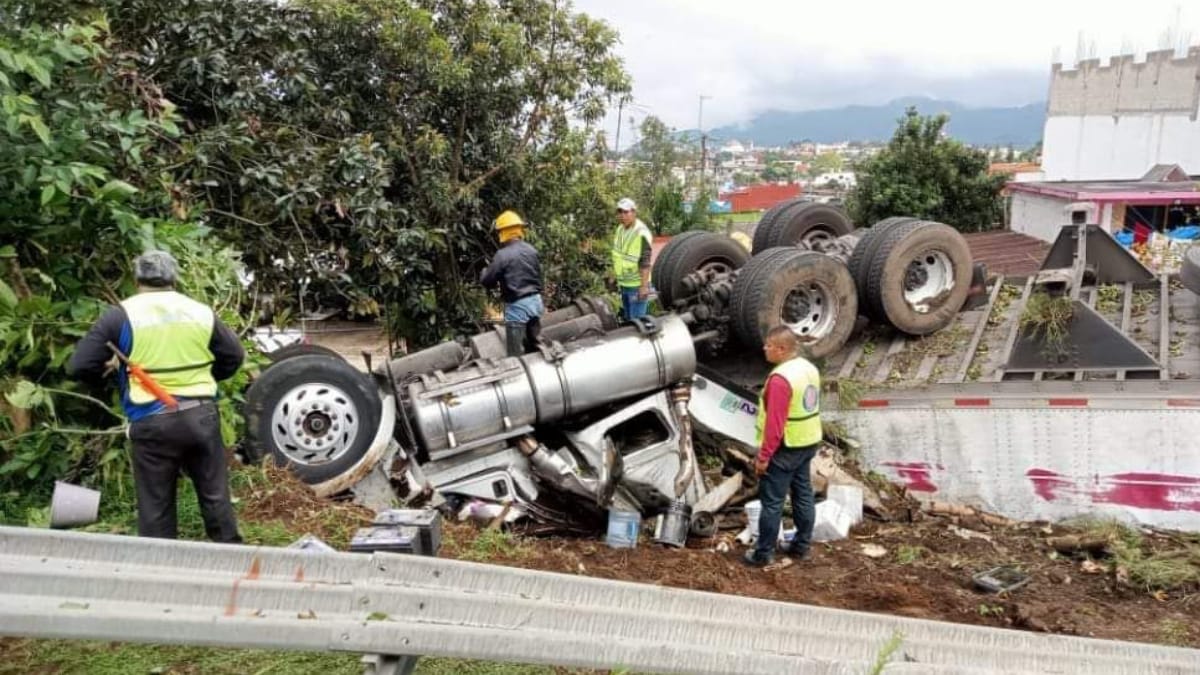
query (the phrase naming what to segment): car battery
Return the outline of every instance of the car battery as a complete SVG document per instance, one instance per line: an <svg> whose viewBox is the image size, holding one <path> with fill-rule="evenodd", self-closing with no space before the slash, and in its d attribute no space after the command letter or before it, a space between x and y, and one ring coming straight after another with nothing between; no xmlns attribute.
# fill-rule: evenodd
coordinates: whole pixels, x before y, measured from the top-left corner
<svg viewBox="0 0 1200 675"><path fill-rule="evenodd" d="M354 535L350 543L350 551L367 553L374 552L381 552L422 555L420 528L403 526L375 526L359 529Z"/></svg>
<svg viewBox="0 0 1200 675"><path fill-rule="evenodd" d="M420 533L420 555L436 556L440 550L441 528L441 514L435 509L388 509L379 512L374 518L373 525L378 526L394 526L417 527Z"/></svg>

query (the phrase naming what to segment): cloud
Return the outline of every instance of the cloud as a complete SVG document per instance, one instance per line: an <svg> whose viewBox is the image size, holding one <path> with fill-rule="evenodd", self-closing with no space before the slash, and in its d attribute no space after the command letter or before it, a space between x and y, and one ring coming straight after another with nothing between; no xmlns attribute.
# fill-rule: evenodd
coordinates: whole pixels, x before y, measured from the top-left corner
<svg viewBox="0 0 1200 675"><path fill-rule="evenodd" d="M1070 64L1080 45L1102 57L1126 48L1157 49L1167 29L1174 27L1176 43L1190 34L1200 39L1200 13L1176 13L1179 0L1143 0L1135 5L1102 5L1089 0L1012 0L997 6L915 0L896 2L849 0L831 3L735 0L575 0L576 9L607 21L621 33L619 51L634 79L634 96L641 109L680 129L696 126L700 94L714 97L704 102L704 127L741 122L767 109L796 110L856 104L880 104L899 97L922 95L959 101L969 105L1021 105L1045 99L1051 64L1057 54Z"/></svg>

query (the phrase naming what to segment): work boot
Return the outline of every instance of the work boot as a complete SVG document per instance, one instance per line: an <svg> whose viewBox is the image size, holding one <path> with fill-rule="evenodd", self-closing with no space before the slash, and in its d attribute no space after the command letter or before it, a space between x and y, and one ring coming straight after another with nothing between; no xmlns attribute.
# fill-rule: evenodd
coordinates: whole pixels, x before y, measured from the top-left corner
<svg viewBox="0 0 1200 675"><path fill-rule="evenodd" d="M761 568L771 564L774 560L773 555L769 554L761 557L755 549L748 549L743 557L743 563L748 566Z"/></svg>
<svg viewBox="0 0 1200 675"><path fill-rule="evenodd" d="M811 551L808 547L801 549L789 545L784 550L784 554L796 561L800 561L807 560L811 555Z"/></svg>

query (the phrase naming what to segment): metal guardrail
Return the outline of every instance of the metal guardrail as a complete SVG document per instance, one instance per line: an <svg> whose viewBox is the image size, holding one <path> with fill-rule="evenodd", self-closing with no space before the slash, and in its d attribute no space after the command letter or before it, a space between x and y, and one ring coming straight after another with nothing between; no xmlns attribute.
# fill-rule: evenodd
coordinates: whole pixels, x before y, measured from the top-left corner
<svg viewBox="0 0 1200 675"><path fill-rule="evenodd" d="M886 673L1200 673L1200 651L1030 633L871 614L447 560L387 554L323 553L0 527L0 631L1 635L380 654L444 656L592 668L621 668L664 673L867 673L893 635L903 639Z"/></svg>

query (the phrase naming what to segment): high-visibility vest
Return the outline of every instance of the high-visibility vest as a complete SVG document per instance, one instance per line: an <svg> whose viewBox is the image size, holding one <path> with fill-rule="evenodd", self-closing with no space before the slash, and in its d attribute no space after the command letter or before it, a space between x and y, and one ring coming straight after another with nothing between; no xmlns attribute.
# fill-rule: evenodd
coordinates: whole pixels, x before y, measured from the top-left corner
<svg viewBox="0 0 1200 675"><path fill-rule="evenodd" d="M791 390L787 421L785 425L783 444L789 447L798 448L818 444L822 438L822 428L820 418L820 374L818 369L804 358L797 357L777 365L768 377L778 375L782 377L789 383ZM756 426L756 442L761 447L766 421L766 405L760 394Z"/></svg>
<svg viewBox="0 0 1200 675"><path fill-rule="evenodd" d="M641 249L640 241L644 239L645 245L649 248L652 244L652 237L649 228L638 218L632 226L627 227L622 224L617 225L613 235L612 254L614 273L618 286L628 288L636 288L641 286L642 281L639 266L639 261Z"/></svg>
<svg viewBox="0 0 1200 675"><path fill-rule="evenodd" d="M131 327L132 351L127 356L132 363L140 366L172 395L188 397L215 397L218 386L210 371L214 358L209 346L214 326L214 315L211 308L174 291L142 292L121 302ZM129 398L133 404L147 404L157 399L139 384L134 378L128 378Z"/></svg>

